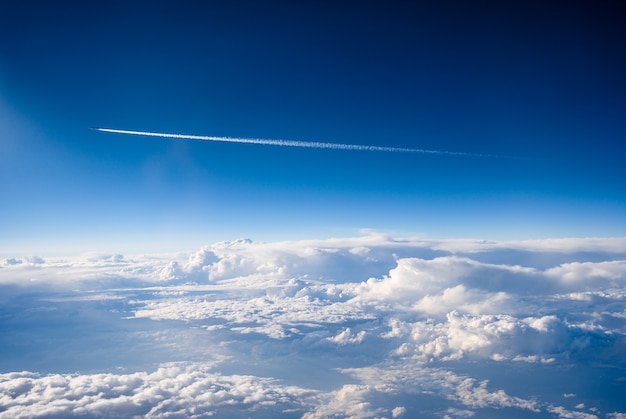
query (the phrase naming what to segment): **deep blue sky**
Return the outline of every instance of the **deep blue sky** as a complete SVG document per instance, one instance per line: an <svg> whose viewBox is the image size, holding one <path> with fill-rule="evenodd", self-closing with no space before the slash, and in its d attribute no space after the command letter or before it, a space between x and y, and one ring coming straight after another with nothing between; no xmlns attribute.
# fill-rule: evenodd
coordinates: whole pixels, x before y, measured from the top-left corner
<svg viewBox="0 0 626 419"><path fill-rule="evenodd" d="M4 1L0 6L0 247L0 254L190 248L215 241L245 236L258 240L352 235L362 228L438 237L515 238L571 236L620 236L626 234L625 142L626 122L626 22L618 2L468 1L397 2L390 4L359 2L144 2ZM302 149L133 137L89 131L90 126L203 135L268 138L419 148L501 155L505 158L488 158Z"/></svg>

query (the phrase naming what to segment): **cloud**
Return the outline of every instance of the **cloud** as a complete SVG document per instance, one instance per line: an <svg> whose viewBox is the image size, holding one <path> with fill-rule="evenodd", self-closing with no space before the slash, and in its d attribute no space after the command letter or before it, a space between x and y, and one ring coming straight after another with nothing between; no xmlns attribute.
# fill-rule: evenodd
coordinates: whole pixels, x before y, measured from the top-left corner
<svg viewBox="0 0 626 419"><path fill-rule="evenodd" d="M124 415L205 415L241 411L295 412L306 417L392 417L433 414L443 418L481 416L481 409L513 409L561 417L593 417L595 407L576 409L583 402L587 407L591 385L624 387L618 378L600 383L575 372L617 371L626 365L623 354L626 349L626 265L622 239L573 239L521 242L486 242L467 240L396 239L379 233L355 238L259 243L246 239L216 243L191 252L155 255L87 254L74 258L6 259L0 270L4 312L0 312L3 329L21 337L20 324L32 324L45 334L46 316L64 325L84 324L70 319L113 319L119 323L92 326L127 334L111 335L131 348L138 336L172 348L162 353L179 355L178 359L164 358L156 372L92 374L61 374L11 373L3 376L5 392L0 404L25 417L40 411L50 415L93 415L101 409ZM505 386L499 373L506 370L513 378L567 372L557 393L533 394L525 386ZM198 361L198 349L209 343L234 365L251 371L245 375L223 374ZM440 400L432 410L411 403L412 395ZM201 393L195 392L193 384L163 377L167 369L196 381ZM604 410L619 418L624 405L612 400ZM203 401L192 411L189 393ZM166 341L165 336L189 336L188 340ZM37 342L54 341L52 336L42 336ZM189 361L182 364L166 364L174 360ZM181 393L171 397L170 388Z"/></svg>
<svg viewBox="0 0 626 419"><path fill-rule="evenodd" d="M565 284L570 285L577 285L578 290L592 288L623 287L626 283L626 260L616 260L596 263L590 262L576 262L559 265L546 271L546 276L553 278L557 278Z"/></svg>
<svg viewBox="0 0 626 419"><path fill-rule="evenodd" d="M422 279L429 275L443 275L442 279L432 279L438 287L443 280L454 281L471 272L474 276L471 280L478 281L482 270L491 270L485 277L494 282L498 270L501 277L510 273L526 277L520 288L524 287L536 272L537 267L507 263L512 252L522 251L532 255L544 255L542 264L548 264L549 275L558 276L558 269L568 270L569 277L575 277L575 268L582 275L582 268L591 269L590 262L600 262L594 269L610 270L613 277L623 271L623 262L626 258L626 239L618 238L596 239L558 239L541 241L489 242L473 240L438 240L419 238L395 238L377 233L370 233L364 237L320 240L309 240L266 243L257 243L246 239L212 244L190 253L154 255L88 254L76 258L32 257L5 259L0 274L0 284L10 282L35 265L44 269L24 274L39 281L48 280L58 283L118 278L155 282L170 280L183 281L215 281L251 275L319 280L336 283L340 282L357 283L388 274L392 268L391 277L397 276L400 284L403 277L423 268ZM506 286L511 287L520 281L512 281ZM562 258L569 260L560 268ZM481 258L491 259L490 263L482 262ZM520 258L534 263L533 258ZM546 259L556 261L549 265ZM552 252L544 256L547 248ZM581 257L595 260L580 260ZM457 256L466 253L468 257Z"/></svg>
<svg viewBox="0 0 626 419"><path fill-rule="evenodd" d="M376 391L384 393L393 393L404 392L416 394L425 393L435 393L469 408L496 408L513 407L538 413L541 409L540 404L535 401L509 395L502 390L490 390L488 380L479 381L473 378L455 374L446 370L434 368L425 368L418 363L401 361L396 363L385 363L371 367L344 369L343 372L358 378L365 384L370 391Z"/></svg>
<svg viewBox="0 0 626 419"><path fill-rule="evenodd" d="M5 258L2 264L2 265L6 266L10 266L17 265L23 263L22 259L8 258L6 260Z"/></svg>
<svg viewBox="0 0 626 419"><path fill-rule="evenodd" d="M208 267L219 261L219 257L213 252L209 246L204 246L199 251L191 253L186 264L184 266L183 271L192 274L204 274L199 276L199 279L206 279ZM175 279L180 272L177 272L171 276Z"/></svg>
<svg viewBox="0 0 626 419"><path fill-rule="evenodd" d="M75 289L78 284L86 288L99 288L115 286L129 281L137 284L144 283L161 283L171 280L183 271L177 267L181 264L179 256L169 255L131 255L96 253L87 253L78 257L48 257L44 259L40 257L27 257L6 261L0 272L0 286L10 284L33 288Z"/></svg>
<svg viewBox="0 0 626 419"><path fill-rule="evenodd" d="M395 356L408 357L425 362L458 360L464 358L481 358L499 361L509 360L531 362L550 362L548 356L560 354L565 356L568 347L574 340L574 335L562 321L555 316L531 317L521 319L508 315L468 315L453 311L447 314L445 321L436 322L432 319L410 323L406 323L399 327L397 323L392 326L397 330L403 327L404 333L395 333L394 337L402 342L395 351Z"/></svg>
<svg viewBox="0 0 626 419"><path fill-rule="evenodd" d="M138 372L127 374L93 374L89 375L67 374L52 374L43 376L29 372L0 374L0 418L81 416L100 417L189 417L202 418L237 409L260 411L269 408L304 410L316 395L316 391L295 386L283 385L272 379L241 375L226 376L211 372L212 365L177 363L160 366L155 372Z"/></svg>
<svg viewBox="0 0 626 419"><path fill-rule="evenodd" d="M445 412L444 416L442 417L445 419L451 419L452 417L463 418L468 418L473 417L477 414L474 411L457 409L455 408L448 408Z"/></svg>
<svg viewBox="0 0 626 419"><path fill-rule="evenodd" d="M406 408L401 406L400 407L396 407L392 409L392 417L394 418L399 417L405 414L406 412Z"/></svg>
<svg viewBox="0 0 626 419"><path fill-rule="evenodd" d="M186 274L206 273L208 284L178 288L178 294L169 286L170 293L161 297L134 301L134 318L196 322L213 328L219 320L222 327L241 334L261 334L276 339L306 335L312 329L324 330L330 325L336 325L334 335L319 338L339 345L362 344L366 336L379 336L396 341L395 356L412 357L425 362L472 358L531 363L546 363L585 350L595 338L611 346L612 334L624 332L609 325L611 318L621 318L626 311L623 295L616 295L608 286L620 285L626 265L620 261L566 263L544 270L525 266L479 262L468 257L442 256L431 259L413 258L396 258L388 274L355 283L337 274L334 265L375 264L383 258L380 248L387 249L394 242L384 237L367 238L342 241L258 244L248 240L217 243L190 254L186 263L171 261L161 270L161 277L186 278ZM608 308L590 314L585 307L591 297ZM388 323L371 324L354 332L350 322L368 322L382 318ZM614 296L598 300L596 295Z"/></svg>
<svg viewBox="0 0 626 419"><path fill-rule="evenodd" d="M281 339L295 333L303 334L299 329L321 328L330 324L342 324L348 321L375 319L373 315L365 313L356 306L340 302L330 302L308 297L305 290L304 296L284 297L276 298L265 296L244 299L240 298L216 299L210 295L201 298L193 297L169 298L137 302L140 307L135 312L135 318L149 318L154 320L211 321L218 319L226 321L228 327L241 333L260 333L276 339Z"/></svg>
<svg viewBox="0 0 626 419"><path fill-rule="evenodd" d="M501 293L490 297L495 300L507 298L505 292L525 292L529 287L544 287L539 278L539 273L536 269L517 266L486 264L467 258L461 258L454 256L446 256L429 260L416 258L406 258L398 260L396 268L392 269L387 276L381 279L372 278L356 287L354 291L364 301L380 301L395 302L401 305L413 305L419 300L425 297L432 299L439 294L438 302L456 303L466 299L476 301L476 295L472 295L470 288L482 293ZM432 301L426 300L416 306L427 310Z"/></svg>
<svg viewBox="0 0 626 419"><path fill-rule="evenodd" d="M444 315L454 310L460 310L464 312L477 314L482 313L504 313L512 311L515 304L511 296L504 292L489 293L468 289L463 285L457 285L453 287L444 289L442 293L438 295L426 295L413 305L413 309L425 313L435 315Z"/></svg>
<svg viewBox="0 0 626 419"><path fill-rule="evenodd" d="M30 256L25 256L21 258L8 258L3 261L2 265L7 266L24 265L31 266L42 265L46 263L46 262L42 257L38 256L28 255Z"/></svg>
<svg viewBox="0 0 626 419"><path fill-rule="evenodd" d="M340 345L357 344L362 342L366 335L366 331L361 331L355 334L354 335L349 327L344 330L335 336L326 339L332 342Z"/></svg>
<svg viewBox="0 0 626 419"><path fill-rule="evenodd" d="M343 417L351 419L369 418L378 417L385 410L380 408L373 408L367 400L370 394L371 390L369 386L348 384L343 386L338 390L330 393L321 398L322 403L319 404L316 409L303 415L301 419L319 419L333 417Z"/></svg>
<svg viewBox="0 0 626 419"><path fill-rule="evenodd" d="M549 406L547 409L548 412L556 415L560 419L598 419L598 415L583 412L575 411L568 410L561 406Z"/></svg>

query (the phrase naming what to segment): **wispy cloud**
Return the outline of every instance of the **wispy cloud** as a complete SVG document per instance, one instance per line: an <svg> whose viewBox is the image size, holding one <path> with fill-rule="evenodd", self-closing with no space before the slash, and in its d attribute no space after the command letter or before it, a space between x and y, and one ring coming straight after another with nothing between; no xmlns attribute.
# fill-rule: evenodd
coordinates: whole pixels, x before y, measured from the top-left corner
<svg viewBox="0 0 626 419"><path fill-rule="evenodd" d="M112 133L143 136L208 141L238 143L262 145L324 149L358 151L390 152L401 153L417 153L439 155L463 156L472 157L499 157L494 155L475 153L469 153L452 151L380 146L319 142L314 142L274 139L244 138L231 137L190 135L128 130L115 129L94 127L93 130Z"/></svg>

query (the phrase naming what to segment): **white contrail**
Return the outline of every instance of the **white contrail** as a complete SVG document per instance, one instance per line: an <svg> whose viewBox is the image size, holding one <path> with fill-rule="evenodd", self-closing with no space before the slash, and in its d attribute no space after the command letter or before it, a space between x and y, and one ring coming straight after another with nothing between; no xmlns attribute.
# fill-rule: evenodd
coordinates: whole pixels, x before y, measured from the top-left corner
<svg viewBox="0 0 626 419"><path fill-rule="evenodd" d="M253 144L289 147L318 148L323 149L346 150L369 151L408 153L418 153L448 155L486 157L498 157L493 155L446 151L408 148L345 144L337 143L310 142L274 139L241 138L231 137L205 136L163 133L140 131L126 130L95 127L91 129L104 132L133 135L170 138L209 141Z"/></svg>

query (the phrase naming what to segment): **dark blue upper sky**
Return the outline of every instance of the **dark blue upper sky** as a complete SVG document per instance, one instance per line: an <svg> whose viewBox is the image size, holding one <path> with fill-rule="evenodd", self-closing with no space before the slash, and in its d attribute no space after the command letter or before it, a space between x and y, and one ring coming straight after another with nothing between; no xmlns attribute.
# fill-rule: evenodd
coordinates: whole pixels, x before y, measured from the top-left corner
<svg viewBox="0 0 626 419"><path fill-rule="evenodd" d="M247 236L260 240L353 234L361 228L444 237L513 238L626 235L626 175L624 135L626 131L626 23L619 2L469 1L382 2L143 2L5 1L0 6L0 174L3 190L0 208L0 254L59 250L187 248L217 240ZM285 148L134 137L90 131L89 126L203 135L290 139L495 154L503 157L488 158Z"/></svg>

